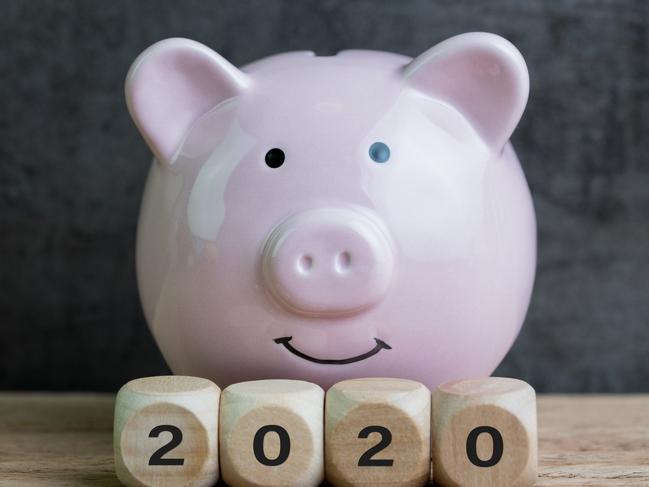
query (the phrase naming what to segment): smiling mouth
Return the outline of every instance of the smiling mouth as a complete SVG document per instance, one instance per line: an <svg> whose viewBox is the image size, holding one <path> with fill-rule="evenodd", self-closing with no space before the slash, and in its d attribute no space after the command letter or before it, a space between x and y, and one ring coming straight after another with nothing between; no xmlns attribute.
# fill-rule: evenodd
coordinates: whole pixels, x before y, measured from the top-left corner
<svg viewBox="0 0 649 487"><path fill-rule="evenodd" d="M323 359L312 357L298 350L289 343L293 337L291 336L273 339L275 343L283 345L288 351L297 356L308 361L320 364L333 364L337 365L348 364L361 361L371 357L377 354L383 349L390 350L393 348L383 341L377 338L374 338L376 345L372 350L360 355L343 359Z"/></svg>

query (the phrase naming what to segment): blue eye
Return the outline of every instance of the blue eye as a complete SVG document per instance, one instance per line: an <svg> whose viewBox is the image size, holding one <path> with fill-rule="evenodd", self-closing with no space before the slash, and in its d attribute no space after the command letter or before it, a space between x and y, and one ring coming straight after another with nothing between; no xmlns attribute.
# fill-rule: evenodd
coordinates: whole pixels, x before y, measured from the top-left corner
<svg viewBox="0 0 649 487"><path fill-rule="evenodd" d="M369 151L370 158L374 161L378 163L383 163L387 162L390 157L390 149L385 143L381 142L375 142L370 146Z"/></svg>

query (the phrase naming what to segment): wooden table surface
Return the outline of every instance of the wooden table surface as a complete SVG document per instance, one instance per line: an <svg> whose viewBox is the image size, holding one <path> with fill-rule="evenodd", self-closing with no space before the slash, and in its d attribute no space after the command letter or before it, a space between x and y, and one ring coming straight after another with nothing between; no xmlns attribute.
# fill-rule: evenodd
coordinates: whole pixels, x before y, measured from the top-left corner
<svg viewBox="0 0 649 487"><path fill-rule="evenodd" d="M4 393L0 396L0 486L119 486L113 470L112 442L113 396L92 394L32 394ZM649 395L569 396L543 395L538 398L539 422L539 486L649 486Z"/></svg>

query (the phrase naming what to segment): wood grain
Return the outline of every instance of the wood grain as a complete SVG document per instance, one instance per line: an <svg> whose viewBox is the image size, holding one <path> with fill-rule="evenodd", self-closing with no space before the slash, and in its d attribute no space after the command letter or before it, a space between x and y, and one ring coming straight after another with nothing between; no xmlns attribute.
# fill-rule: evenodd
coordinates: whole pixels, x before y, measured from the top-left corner
<svg viewBox="0 0 649 487"><path fill-rule="evenodd" d="M0 398L0 487L52 486L57 487L80 486L119 486L113 467L112 432L114 397L107 395L1 393ZM649 486L649 395L570 396L540 395L538 399L539 441L539 487L572 486Z"/></svg>

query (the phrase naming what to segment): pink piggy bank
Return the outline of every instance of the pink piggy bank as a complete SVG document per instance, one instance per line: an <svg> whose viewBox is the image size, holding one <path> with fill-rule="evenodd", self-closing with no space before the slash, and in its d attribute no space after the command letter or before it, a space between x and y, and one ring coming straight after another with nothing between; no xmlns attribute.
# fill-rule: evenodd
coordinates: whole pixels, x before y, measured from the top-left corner
<svg viewBox="0 0 649 487"><path fill-rule="evenodd" d="M131 68L125 85L129 112L155 156L143 198L137 237L137 265L139 288L146 319L167 362L175 373L206 377L223 386L240 381L265 378L303 379L327 386L347 378L370 376L407 377L433 387L449 379L490 375L512 345L524 320L534 280L536 252L536 225L530 193L517 157L508 141L526 106L530 82L523 58L512 43L488 33L471 33L450 38L413 59L393 53L353 50L318 57L311 52L292 52L267 57L239 69L205 46L187 39L167 39L142 52Z"/></svg>

